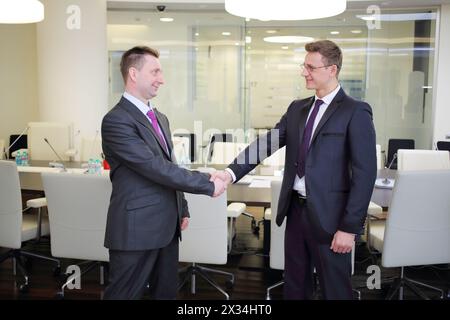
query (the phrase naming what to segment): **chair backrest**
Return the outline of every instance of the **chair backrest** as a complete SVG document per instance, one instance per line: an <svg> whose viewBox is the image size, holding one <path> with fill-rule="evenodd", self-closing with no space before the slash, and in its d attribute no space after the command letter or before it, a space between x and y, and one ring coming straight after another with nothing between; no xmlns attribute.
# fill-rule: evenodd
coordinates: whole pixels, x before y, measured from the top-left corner
<svg viewBox="0 0 450 320"><path fill-rule="evenodd" d="M274 153L269 157L264 160L263 160L262 164L266 166L284 166L285 163L286 147L282 147Z"/></svg>
<svg viewBox="0 0 450 320"><path fill-rule="evenodd" d="M20 187L19 177L16 165L14 162L0 160L0 247L4 247L14 249L19 249L21 246L22 212L22 201Z"/></svg>
<svg viewBox="0 0 450 320"><path fill-rule="evenodd" d="M189 149L188 156L189 154L190 158L191 163L195 162L196 160L196 146L197 148L196 139L196 135L193 133L176 133L172 136L177 137L185 137L189 139L187 145Z"/></svg>
<svg viewBox="0 0 450 320"><path fill-rule="evenodd" d="M275 223L276 218L279 199L281 188L282 181L281 180L271 180L271 218L270 241L270 268L275 269L284 270L284 238L286 222L286 218L280 227Z"/></svg>
<svg viewBox="0 0 450 320"><path fill-rule="evenodd" d="M43 139L47 138L49 142L63 160L69 160L69 156L65 154L70 148L72 137L72 125L65 123L39 122L30 122L28 132L28 143L29 155L31 160L58 160L58 158L47 143Z"/></svg>
<svg viewBox="0 0 450 320"><path fill-rule="evenodd" d="M445 170L450 169L450 160L448 151L424 150L398 150L398 170Z"/></svg>
<svg viewBox="0 0 450 320"><path fill-rule="evenodd" d="M450 170L431 171L398 171L388 216L386 222L383 245L382 263L383 267L393 267L450 263L450 199L449 195L450 175Z"/></svg>
<svg viewBox="0 0 450 320"><path fill-rule="evenodd" d="M42 180L47 201L51 236L51 254L56 257L100 261L108 261L108 251L104 246L104 240L107 214L112 187L109 177L105 175L90 175L63 173L48 173L42 173Z"/></svg>
<svg viewBox="0 0 450 320"><path fill-rule="evenodd" d="M450 141L438 141L437 144L437 149L439 150L443 150L450 151Z"/></svg>
<svg viewBox="0 0 450 320"><path fill-rule="evenodd" d="M83 137L81 140L80 161L87 161L92 158L93 159L102 159L102 142L101 138L97 137L87 138L89 137Z"/></svg>
<svg viewBox="0 0 450 320"><path fill-rule="evenodd" d="M389 166L394 157L394 153L395 155L399 149L414 149L415 147L415 143L413 139L389 139L388 146L388 152L386 160L386 166ZM397 166L397 159L394 159L391 168L396 170Z"/></svg>
<svg viewBox="0 0 450 320"><path fill-rule="evenodd" d="M213 146L213 150L212 157L210 163L213 164L228 164L232 162L240 152L241 152L249 145L246 143L242 143L220 142L215 142Z"/></svg>
<svg viewBox="0 0 450 320"><path fill-rule="evenodd" d="M383 169L384 163L382 156L381 149L381 145L377 144L376 143L376 148L377 166L377 170L379 170Z"/></svg>
<svg viewBox="0 0 450 320"><path fill-rule="evenodd" d="M172 151L177 161L177 163L182 164L182 163L186 164L186 162L190 163L191 162L190 151L190 139L191 138L187 137L174 136L172 139L173 145L173 151Z"/></svg>
<svg viewBox="0 0 450 320"><path fill-rule="evenodd" d="M4 159L5 157L4 158L5 145L4 140L0 139L0 160Z"/></svg>
<svg viewBox="0 0 450 320"><path fill-rule="evenodd" d="M190 215L189 227L182 232L182 240L179 247L179 262L201 263L214 264L226 264L227 260L227 198L225 193L215 199L204 195L198 195L185 193L185 197L188 203Z"/></svg>
<svg viewBox="0 0 450 320"><path fill-rule="evenodd" d="M210 161L212 157L214 148L214 144L218 142L227 143L231 143L233 142L233 138L232 134L212 134L207 150L208 153L209 151L209 154L207 154L207 160Z"/></svg>

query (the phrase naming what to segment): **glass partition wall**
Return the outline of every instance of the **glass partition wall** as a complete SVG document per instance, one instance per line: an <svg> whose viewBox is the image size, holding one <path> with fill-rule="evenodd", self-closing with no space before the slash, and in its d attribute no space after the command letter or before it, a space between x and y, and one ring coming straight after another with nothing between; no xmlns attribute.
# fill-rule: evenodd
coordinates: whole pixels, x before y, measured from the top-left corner
<svg viewBox="0 0 450 320"><path fill-rule="evenodd" d="M300 68L305 55L304 43L319 39L331 39L341 46L344 56L343 67L339 77L341 85L349 95L367 102L372 106L378 142L385 151L389 138L410 138L415 140L416 148L431 149L433 90L436 22L437 10L432 8L422 9L383 10L374 21L365 9L349 10L338 16L325 19L297 22L259 21L241 19L220 11L179 11L168 14L151 11L108 10L108 43L110 63L110 107L115 104L124 90L119 68L120 55L134 45L147 45L160 50L165 81L153 103L170 118L172 131L183 133L196 132L198 145L206 145L212 133L229 132L234 133L236 142L247 142L255 137L248 129L265 129L273 127L285 111L292 100L312 96L314 92L306 90ZM168 16L174 21L164 22L159 19Z"/></svg>

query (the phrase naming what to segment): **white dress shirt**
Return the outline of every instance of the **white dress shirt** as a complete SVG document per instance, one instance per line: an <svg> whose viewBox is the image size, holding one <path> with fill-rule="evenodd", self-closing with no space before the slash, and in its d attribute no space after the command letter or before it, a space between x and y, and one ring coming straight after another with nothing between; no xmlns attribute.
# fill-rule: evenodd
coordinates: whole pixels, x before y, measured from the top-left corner
<svg viewBox="0 0 450 320"><path fill-rule="evenodd" d="M321 98L318 98L316 94L314 102L319 99L324 102L320 105L319 110L314 122L313 129L311 137L312 138L319 122L330 104L342 86L338 85L334 90L327 95ZM300 177L296 175L293 188L295 190L301 195L306 197L306 192L305 181L304 177ZM233 182L237 179L234 173L231 169L227 168L226 171L230 173ZM311 108L306 121L308 120L312 112L313 108Z"/></svg>
<svg viewBox="0 0 450 320"><path fill-rule="evenodd" d="M151 125L152 123L151 119L147 116L148 111L153 110L150 100L147 105L140 100L127 92L124 92L123 97L129 101L134 105L143 113L150 123ZM164 135L159 125L158 124L159 132L165 141ZM165 140L166 145L167 147L167 143Z"/></svg>

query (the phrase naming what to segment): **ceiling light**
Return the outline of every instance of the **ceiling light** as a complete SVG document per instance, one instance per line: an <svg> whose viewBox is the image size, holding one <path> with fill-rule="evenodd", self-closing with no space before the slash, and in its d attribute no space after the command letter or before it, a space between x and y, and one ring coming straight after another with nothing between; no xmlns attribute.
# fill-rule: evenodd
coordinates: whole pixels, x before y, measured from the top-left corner
<svg viewBox="0 0 450 320"><path fill-rule="evenodd" d="M287 46L284 46L280 47L284 50L286 50L290 48Z"/></svg>
<svg viewBox="0 0 450 320"><path fill-rule="evenodd" d="M279 0L275 1L247 0L225 0L225 9L230 14L242 17L263 20L303 20L323 18L337 15L345 11L346 7L346 0L316 0L312 1L308 0Z"/></svg>
<svg viewBox="0 0 450 320"><path fill-rule="evenodd" d="M304 43L311 42L315 39L311 37L299 36L273 36L269 37L265 37L263 40L266 42L275 43Z"/></svg>
<svg viewBox="0 0 450 320"><path fill-rule="evenodd" d="M170 22L174 21L174 19L169 17L164 17L160 18L160 21L163 22Z"/></svg>
<svg viewBox="0 0 450 320"><path fill-rule="evenodd" d="M223 37L224 36L228 36L232 34L229 32L222 32Z"/></svg>
<svg viewBox="0 0 450 320"><path fill-rule="evenodd" d="M0 0L0 23L13 24L33 23L41 21L44 19L44 6L40 1L36 0Z"/></svg>
<svg viewBox="0 0 450 320"><path fill-rule="evenodd" d="M337 35L341 32L337 31L331 31L330 34L335 35Z"/></svg>
<svg viewBox="0 0 450 320"><path fill-rule="evenodd" d="M266 30L266 33L270 34L274 34L277 33L277 30Z"/></svg>
<svg viewBox="0 0 450 320"><path fill-rule="evenodd" d="M245 42L248 44L252 42L252 37L250 36L246 36L245 38Z"/></svg>
<svg viewBox="0 0 450 320"><path fill-rule="evenodd" d="M351 33L355 34L359 34L363 32L360 30L351 30Z"/></svg>

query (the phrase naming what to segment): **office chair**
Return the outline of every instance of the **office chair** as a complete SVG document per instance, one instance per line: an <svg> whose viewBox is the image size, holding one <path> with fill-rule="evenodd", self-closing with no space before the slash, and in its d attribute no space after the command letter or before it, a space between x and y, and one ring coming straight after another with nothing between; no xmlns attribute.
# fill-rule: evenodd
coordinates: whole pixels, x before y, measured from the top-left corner
<svg viewBox="0 0 450 320"><path fill-rule="evenodd" d="M39 221L39 217L35 214L22 214L28 209L22 210L22 199L19 180L19 176L16 164L10 161L0 161L0 246L11 249L0 256L0 263L12 257L14 263L13 268L13 273L16 274L16 266L18 266L25 280L19 287L21 292L27 292L29 285L29 279L23 259L25 257L32 257L56 262L56 267L53 272L58 275L60 268L60 261L56 259L42 255L22 250L22 244L37 237L41 234L48 235L50 231L47 217L42 217L42 221Z"/></svg>
<svg viewBox="0 0 450 320"><path fill-rule="evenodd" d="M450 170L438 170L434 171L399 171L397 177L383 239L382 254L382 266L387 268L400 267L400 277L395 279L385 299L392 299L398 290L399 300L403 300L403 288L408 288L419 297L425 299L429 299L417 286L425 287L439 292L441 300L445 296L442 289L405 277L404 268L408 266L418 266L450 263L450 224L449 220L450 204L450 197L448 197L448 187L450 183Z"/></svg>
<svg viewBox="0 0 450 320"><path fill-rule="evenodd" d="M196 154L196 135L193 133L178 133L174 134L174 137L185 137L189 138L189 145L190 153L189 151L190 159L191 163L194 163L196 160L197 155Z"/></svg>
<svg viewBox="0 0 450 320"><path fill-rule="evenodd" d="M179 291L187 282L189 278L191 281L191 293L196 294L196 274L201 277L220 292L229 300L229 294L224 290L210 277L209 273L213 273L226 276L229 278L226 283L227 288L231 288L234 284L234 275L228 272L199 265L201 263L223 265L227 263L227 209L226 192L216 198L212 198L202 195L197 195L185 193L185 197L188 203L190 218L189 227L182 234L182 240L179 247L179 261L192 263L190 266L180 269L178 273L186 273L178 286Z"/></svg>
<svg viewBox="0 0 450 320"><path fill-rule="evenodd" d="M15 135L10 135L9 141L9 145L13 145L11 147L8 152L8 158L10 159L14 158L12 156L12 153L20 149L27 149L28 147L28 141L26 133L21 136L17 134L13 134ZM16 141L15 144L13 146L14 141Z"/></svg>
<svg viewBox="0 0 450 320"><path fill-rule="evenodd" d="M388 146L388 152L386 161L385 165L388 166L391 164L390 168L395 170L396 168L397 170L397 159L394 158L394 155L398 153L396 152L400 149L415 149L415 141L412 139L389 139Z"/></svg>
<svg viewBox="0 0 450 320"><path fill-rule="evenodd" d="M51 239L51 251L53 256L63 258L85 260L89 262L81 262L87 266L81 271L80 277L100 264L100 284L104 284L104 267L109 260L108 250L104 246L104 238L106 226L106 221L112 187L108 175L88 175L64 173L43 172L42 180L48 204L49 221L52 234ZM74 280L70 277L62 286L56 297L64 298L64 289Z"/></svg>
<svg viewBox="0 0 450 320"><path fill-rule="evenodd" d="M233 138L232 134L224 133L226 134L213 134L211 137L209 144L209 153L207 156L207 160L210 161L213 155L214 145L214 143L218 142L231 143L233 142Z"/></svg>
<svg viewBox="0 0 450 320"><path fill-rule="evenodd" d="M437 144L437 150L443 150L450 151L450 141L438 141Z"/></svg>

